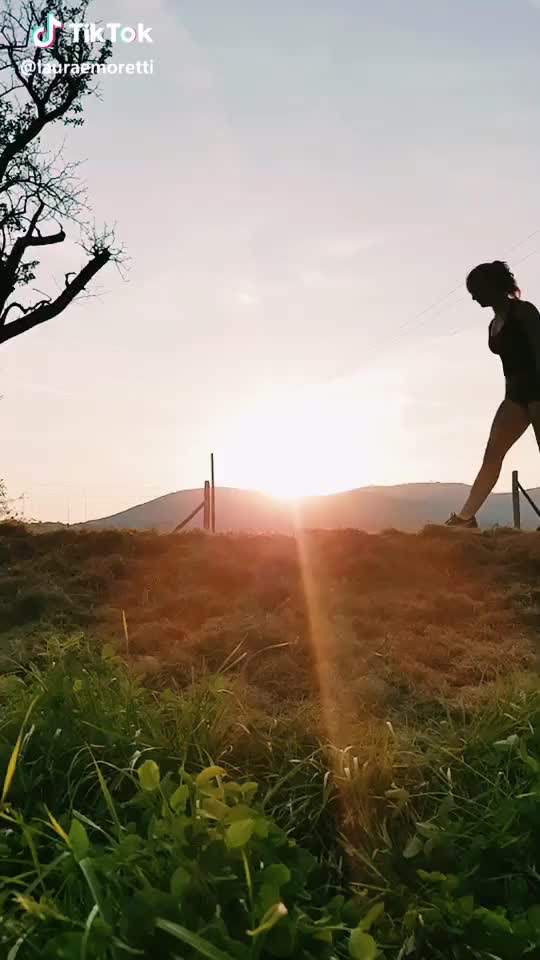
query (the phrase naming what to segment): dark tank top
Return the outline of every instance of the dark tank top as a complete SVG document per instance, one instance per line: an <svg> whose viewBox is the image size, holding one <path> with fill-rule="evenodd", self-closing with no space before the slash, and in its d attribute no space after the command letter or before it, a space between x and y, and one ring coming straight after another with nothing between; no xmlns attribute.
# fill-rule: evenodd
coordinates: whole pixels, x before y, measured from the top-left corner
<svg viewBox="0 0 540 960"><path fill-rule="evenodd" d="M533 304L511 299L508 315L500 331L493 336L492 331L495 319L489 325L489 346L492 352L500 356L505 377L510 382L520 380L530 383L538 381L540 374L540 315Z"/></svg>

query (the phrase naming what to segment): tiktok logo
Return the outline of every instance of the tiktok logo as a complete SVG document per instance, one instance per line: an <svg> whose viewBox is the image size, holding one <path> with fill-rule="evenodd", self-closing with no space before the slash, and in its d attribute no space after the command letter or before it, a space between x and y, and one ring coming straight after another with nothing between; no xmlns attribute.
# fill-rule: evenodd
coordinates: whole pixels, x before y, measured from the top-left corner
<svg viewBox="0 0 540 960"><path fill-rule="evenodd" d="M63 24L51 13L47 14L46 26L36 28L33 32L33 39L35 46L41 49L48 49L52 47L55 41L57 31L63 29Z"/></svg>

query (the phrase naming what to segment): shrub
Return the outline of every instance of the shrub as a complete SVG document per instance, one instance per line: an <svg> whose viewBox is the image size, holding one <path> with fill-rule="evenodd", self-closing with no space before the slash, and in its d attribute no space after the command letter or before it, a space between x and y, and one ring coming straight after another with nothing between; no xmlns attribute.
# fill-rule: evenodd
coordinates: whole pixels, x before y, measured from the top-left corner
<svg viewBox="0 0 540 960"><path fill-rule="evenodd" d="M60 611L69 610L71 602L64 592L53 587L37 587L19 590L16 600L14 616L17 622L22 623L55 615Z"/></svg>

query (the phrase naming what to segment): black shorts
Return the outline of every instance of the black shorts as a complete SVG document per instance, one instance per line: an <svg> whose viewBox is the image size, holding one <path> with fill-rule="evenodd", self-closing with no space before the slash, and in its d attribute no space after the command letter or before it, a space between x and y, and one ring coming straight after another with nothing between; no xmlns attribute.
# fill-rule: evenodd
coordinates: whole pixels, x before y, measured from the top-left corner
<svg viewBox="0 0 540 960"><path fill-rule="evenodd" d="M525 376L523 377L515 377L506 380L506 387L505 398L521 406L526 407L531 403L536 402L540 402L540 379Z"/></svg>

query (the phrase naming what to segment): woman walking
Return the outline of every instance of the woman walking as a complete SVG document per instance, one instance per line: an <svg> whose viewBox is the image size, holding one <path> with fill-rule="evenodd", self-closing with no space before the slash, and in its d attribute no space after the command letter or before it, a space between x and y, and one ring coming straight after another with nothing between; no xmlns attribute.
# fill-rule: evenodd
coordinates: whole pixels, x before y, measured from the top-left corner
<svg viewBox="0 0 540 960"><path fill-rule="evenodd" d="M467 288L473 299L483 307L491 307L495 313L489 327L489 346L492 352L500 356L506 383L505 397L495 414L481 468L472 487L470 495L461 511L448 518L447 525L473 528L477 528L476 514L496 484L506 454L532 423L540 449L540 314L533 304L522 300L513 274L507 264L500 260L476 266L467 277Z"/></svg>

